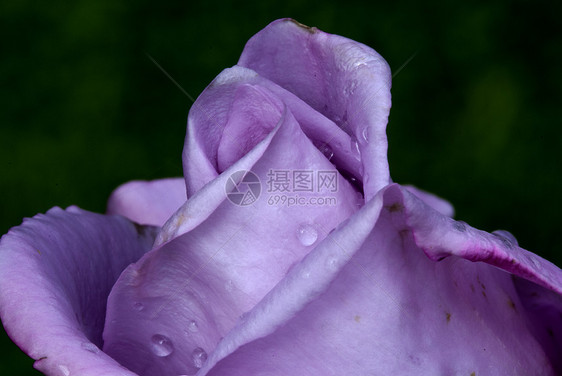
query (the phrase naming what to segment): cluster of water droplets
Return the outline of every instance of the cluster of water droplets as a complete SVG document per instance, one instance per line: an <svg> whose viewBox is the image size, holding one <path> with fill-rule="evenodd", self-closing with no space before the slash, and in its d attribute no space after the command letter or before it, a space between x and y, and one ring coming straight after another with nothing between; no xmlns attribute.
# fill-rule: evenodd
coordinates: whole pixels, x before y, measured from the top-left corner
<svg viewBox="0 0 562 376"><path fill-rule="evenodd" d="M175 350L172 340L163 334L154 334L150 340L149 346L152 353L158 357L164 358L173 354ZM201 368L207 358L207 353L200 347L196 347L193 351L191 356L193 364L196 368ZM185 332L188 335L199 332L199 327L195 319L188 322ZM98 353L100 350L93 343L83 343L82 346L83 349L93 353ZM143 311L146 308L142 302L135 302L133 305L133 309L139 312ZM232 284L232 281L227 282L227 287Z"/></svg>
<svg viewBox="0 0 562 376"><path fill-rule="evenodd" d="M357 88L358 84L357 80L350 80L344 88L343 93L345 97L353 96Z"/></svg>
<svg viewBox="0 0 562 376"><path fill-rule="evenodd" d="M169 356L173 354L175 350L172 340L166 336L161 334L156 334L151 337L150 344L150 348L153 354L159 357L164 358ZM195 347L191 354L191 358L194 368L200 369L206 361L208 357L207 353L204 349L200 347ZM195 321L191 321L188 325L188 331L192 333L198 332L199 329L197 324Z"/></svg>

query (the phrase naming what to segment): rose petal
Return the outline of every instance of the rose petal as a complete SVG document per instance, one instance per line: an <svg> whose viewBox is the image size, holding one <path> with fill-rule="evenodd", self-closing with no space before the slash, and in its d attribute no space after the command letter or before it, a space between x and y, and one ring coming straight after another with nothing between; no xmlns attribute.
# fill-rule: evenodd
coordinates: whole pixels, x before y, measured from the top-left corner
<svg viewBox="0 0 562 376"><path fill-rule="evenodd" d="M426 204L436 210L440 213L446 216L450 217L454 217L455 212L452 204L445 200L433 194L410 185L404 186L407 190L415 195L419 198Z"/></svg>
<svg viewBox="0 0 562 376"><path fill-rule="evenodd" d="M107 296L116 279L127 265L139 259L151 246L155 232L153 228L135 225L123 217L94 214L71 206L66 210L53 208L44 215L38 215L11 230L0 240L0 316L8 334L28 355L37 360L34 367L50 375L133 375L108 356L100 351Z"/></svg>
<svg viewBox="0 0 562 376"><path fill-rule="evenodd" d="M186 138L182 156L184 175L186 184L188 198L197 192L206 184L218 176L218 167L217 154L224 127L227 122L230 108L236 89L240 84L253 79L257 75L251 69L236 68L225 69L203 92L196 100L189 112ZM221 96L224 100L218 101L215 96Z"/></svg>
<svg viewBox="0 0 562 376"><path fill-rule="evenodd" d="M357 145L351 141L350 137L333 122L312 108L298 97L274 83L258 75L253 71L242 67L236 66L222 72L205 90L191 108L188 119L188 133L183 153L183 163L188 195L192 196L206 184L210 182L262 139L267 134L263 130L271 130L275 124L273 119L278 118L283 105L288 107L305 133L325 156L329 160L336 165L338 169L353 179L361 181L362 166ZM256 97L252 102L248 100L251 91ZM245 104L241 107L237 98L243 98ZM255 107L257 103L265 105L264 107ZM238 128L231 125L244 124Z"/></svg>
<svg viewBox="0 0 562 376"><path fill-rule="evenodd" d="M340 177L337 192L322 193L338 200L336 206L332 205L276 205L268 200L267 182L270 169L288 170L335 171L332 165L304 134L290 111L286 109L280 117L278 126L243 157L195 195L164 226L163 235L157 243L163 245L125 271L113 289L108 302L108 324L104 330L105 351L134 371L144 375L177 374L192 374L201 366L202 352L210 354L222 336L227 334L241 314L250 309L283 278L289 269L305 255L339 223L357 210L362 201L361 195L344 179ZM225 199L225 184L228 176L242 167L255 173L262 181L262 195L251 206L237 206ZM249 95L234 96L241 108L257 108L260 100L265 101L263 107L277 108L272 99L255 91L260 89L245 87L241 92ZM245 124L245 114L242 110L235 115ZM240 124L228 124L236 135ZM161 351L163 346L154 346L155 342L168 345L166 351ZM303 197L316 195L300 192ZM141 303L143 310L134 309Z"/></svg>
<svg viewBox="0 0 562 376"><path fill-rule="evenodd" d="M230 105L230 109L227 121L224 127L217 152L217 168L218 172L222 172L228 168L245 155L267 136L274 129L278 122L283 111L283 103L269 91L261 89L258 85L241 84L235 90L234 97Z"/></svg>
<svg viewBox="0 0 562 376"><path fill-rule="evenodd" d="M385 131L391 104L390 92L391 80L390 69L384 59L372 49L362 44L343 37L322 32L315 28L309 28L289 18L273 22L249 40L241 56L238 64L249 68L295 94L315 109L334 121L344 130L354 137L354 141L361 153L364 171L363 178L365 196L368 200L380 189L390 183L390 179L387 158L387 139Z"/></svg>
<svg viewBox="0 0 562 376"><path fill-rule="evenodd" d="M524 308L528 316L528 325L535 337L545 350L545 352L558 374L562 374L562 359L560 355L562 347L562 298L560 294L557 294L534 283L518 277L514 277L514 283Z"/></svg>
<svg viewBox="0 0 562 376"><path fill-rule="evenodd" d="M115 214L122 215L138 223L158 226L162 226L170 217L186 200L186 195L185 182L183 178L171 178L151 181L132 181L119 186L111 195L108 201L107 214Z"/></svg>
<svg viewBox="0 0 562 376"><path fill-rule="evenodd" d="M350 137L331 121L313 109L293 94L246 68L236 66L222 71L199 97L190 111L183 162L188 193L191 198L180 212L168 221L156 241L158 245L192 229L209 216L224 199L224 195L210 193L222 191L231 173L241 170L250 170L266 149L274 132L260 142L246 155L239 157L260 139L247 134L242 137L245 127L270 129L275 116L280 117L279 109L282 104L286 106L298 121L303 131L319 149L328 161L336 163L337 168L350 177L352 183L360 174L360 164L351 150ZM259 108L263 116L256 117L246 108ZM229 168L230 173L217 174ZM229 165L238 158L241 158L235 165ZM218 133L229 133L225 136L214 135ZM185 212L189 212L189 222L185 216ZM338 151L337 155L332 155L332 150ZM252 139L244 142L245 136ZM239 143L248 144L240 148ZM270 111L265 112L262 106ZM351 194L354 198L359 195Z"/></svg>
<svg viewBox="0 0 562 376"><path fill-rule="evenodd" d="M294 374L319 375L412 374L490 375L525 374L533 369L533 374L550 375L560 372L558 359L551 356L560 354L560 290L562 286L562 271L539 257L527 258L529 253L495 236L464 226L440 214L403 188L393 184L381 192L345 224L335 231L290 272L288 276L259 303L220 344L197 375L228 376L255 374L274 376ZM541 304L530 302L522 286L514 283L510 275L496 266L546 286L549 290L531 282L525 282L541 293ZM548 316L548 325L529 326L529 313ZM527 260L535 260L542 268L523 268ZM550 325L546 340L535 335ZM431 258L451 255L438 263ZM518 261L504 263L504 259Z"/></svg>

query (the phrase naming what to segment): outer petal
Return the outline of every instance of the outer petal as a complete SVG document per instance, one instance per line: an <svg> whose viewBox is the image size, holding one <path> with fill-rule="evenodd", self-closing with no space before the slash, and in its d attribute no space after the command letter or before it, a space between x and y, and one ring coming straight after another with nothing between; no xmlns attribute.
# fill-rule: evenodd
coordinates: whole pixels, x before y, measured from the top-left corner
<svg viewBox="0 0 562 376"><path fill-rule="evenodd" d="M107 214L117 214L122 215L135 222L145 224L157 226L162 226L170 217L187 199L184 178L170 178L161 180L147 181L132 181L119 186L111 195L108 201Z"/></svg>
<svg viewBox="0 0 562 376"><path fill-rule="evenodd" d="M104 322L107 296L116 279L127 265L139 259L150 247L154 238L153 228L135 225L122 217L95 214L73 207L66 209L54 208L45 214L26 219L22 225L11 230L0 240L0 315L7 332L24 351L37 361L34 367L49 375L134 375L98 349L103 345L101 335Z"/></svg>
<svg viewBox="0 0 562 376"><path fill-rule="evenodd" d="M408 190L422 200L426 204L442 214L449 217L453 217L455 213L454 209L451 203L431 193L422 190L413 186L403 186Z"/></svg>
<svg viewBox="0 0 562 376"><path fill-rule="evenodd" d="M107 323L104 333L105 351L136 372L144 375L177 374L194 374L216 345L232 328L240 315L249 310L284 277L288 270L305 255L338 224L357 210L362 202L361 195L340 175L337 193L322 193L338 199L336 205L276 205L268 200L267 182L270 169L288 170L335 171L332 165L304 134L290 111L282 108L282 103L263 88L245 84L236 89L233 95L217 90L215 101L232 100L238 102L228 116L225 134L238 134L250 123L255 130L269 129L271 119L277 118L278 125L249 151L244 151L249 145L230 145L219 143L218 152L224 147L229 155L245 155L195 194L166 224L156 244L161 246L127 269L116 284L109 298ZM240 207L226 200L225 183L232 173L243 169L252 170L262 181L262 195L251 205ZM260 108L261 125L248 108Z"/></svg>
<svg viewBox="0 0 562 376"><path fill-rule="evenodd" d="M365 192L365 198L369 199L380 189L390 183L390 179L387 158L387 147L386 126L391 104L390 90L391 78L389 66L381 56L369 47L343 37L324 33L315 28L310 28L290 19L282 19L272 23L249 40L243 52L238 64L253 69L258 73L297 95L315 109L334 121L344 130L352 136L361 154L364 171L362 178Z"/></svg>
<svg viewBox="0 0 562 376"><path fill-rule="evenodd" d="M404 189L394 185L382 191L344 225L329 236L298 265L293 268L284 280L257 305L219 345L197 376L280 375L298 374L303 376L332 375L499 375L553 375L560 372L560 291L562 287L562 270L495 235L476 230L441 215ZM505 270L537 282L519 280L516 284ZM438 263L431 258L451 255Z"/></svg>

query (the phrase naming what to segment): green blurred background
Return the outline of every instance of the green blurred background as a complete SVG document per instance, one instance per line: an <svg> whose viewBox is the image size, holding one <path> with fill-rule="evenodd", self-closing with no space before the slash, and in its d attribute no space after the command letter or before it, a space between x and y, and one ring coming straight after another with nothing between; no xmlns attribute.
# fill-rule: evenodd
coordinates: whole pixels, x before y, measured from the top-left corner
<svg viewBox="0 0 562 376"><path fill-rule="evenodd" d="M490 231L501 228L514 232L522 246L562 265L562 256L558 240L562 185L560 174L562 138L560 106L562 99L561 51L562 40L558 22L562 7L554 2L496 2L448 5L438 2L369 3L352 0L337 2L288 0L276 6L267 2L220 1L196 4L185 1L123 2L90 0L69 2L5 1L0 4L1 55L0 75L0 234L21 223L21 219L56 206L78 205L91 211L104 212L107 197L118 184L133 179L150 179L181 175L181 155L187 114L192 102L146 57L145 51L155 58L191 96L196 97L222 69L235 64L246 40L274 19L289 16L311 26L349 37L373 47L387 59L394 72L416 52L415 58L393 79L393 104L389 126L391 172L396 182L413 184L449 199L457 208L457 217L476 227ZM32 362L1 332L0 375L33 375Z"/></svg>

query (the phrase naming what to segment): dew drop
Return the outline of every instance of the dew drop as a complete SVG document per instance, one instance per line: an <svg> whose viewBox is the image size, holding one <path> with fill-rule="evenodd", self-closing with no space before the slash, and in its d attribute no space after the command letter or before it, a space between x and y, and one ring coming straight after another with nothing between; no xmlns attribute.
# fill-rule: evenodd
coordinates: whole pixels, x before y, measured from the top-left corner
<svg viewBox="0 0 562 376"><path fill-rule="evenodd" d="M514 235L513 235L509 232L505 230L497 230L491 233L497 237L501 238L502 242L503 243L509 248L513 248L513 246L517 246L518 242Z"/></svg>
<svg viewBox="0 0 562 376"><path fill-rule="evenodd" d="M61 372L62 375L64 376L68 376L70 375L70 371L68 367L64 365L59 365L58 367Z"/></svg>
<svg viewBox="0 0 562 376"><path fill-rule="evenodd" d="M352 137L350 141L351 153L354 158L359 161L361 160L361 153L358 141L357 140L355 137Z"/></svg>
<svg viewBox="0 0 562 376"><path fill-rule="evenodd" d="M462 221L453 221L453 223L452 224L454 229L459 232L466 232L466 223Z"/></svg>
<svg viewBox="0 0 562 376"><path fill-rule="evenodd" d="M145 308L144 307L143 303L139 302L135 302L137 303L134 303L133 308L137 311L141 311Z"/></svg>
<svg viewBox="0 0 562 376"><path fill-rule="evenodd" d="M338 261L336 257L330 257L326 262L326 266L331 270L336 270L338 267Z"/></svg>
<svg viewBox="0 0 562 376"><path fill-rule="evenodd" d="M199 328L198 329L198 325L195 320L194 322L193 320L189 322L188 326L188 330L193 333L198 332Z"/></svg>
<svg viewBox="0 0 562 376"><path fill-rule="evenodd" d="M154 354L159 357L165 357L170 355L174 351L174 347L170 339L164 335L158 334L154 334L151 339L151 349Z"/></svg>
<svg viewBox="0 0 562 376"><path fill-rule="evenodd" d="M194 349L192 353L192 357L193 363L196 368L201 368L207 359L207 353L202 348L198 347Z"/></svg>
<svg viewBox="0 0 562 376"><path fill-rule="evenodd" d="M302 245L307 246L309 246L315 243L318 237L318 234L316 230L313 226L308 224L304 224L299 227L297 231L297 236Z"/></svg>
<svg viewBox="0 0 562 376"><path fill-rule="evenodd" d="M90 342L83 342L81 345L82 349L95 354L99 353L100 350L99 349L97 346Z"/></svg>
<svg viewBox="0 0 562 376"><path fill-rule="evenodd" d="M344 87L343 94L346 97L352 96L354 93L356 89L358 84L356 80L352 80Z"/></svg>
<svg viewBox="0 0 562 376"><path fill-rule="evenodd" d="M367 142L369 141L370 131L369 127L364 127L361 133L361 134L363 141Z"/></svg>

